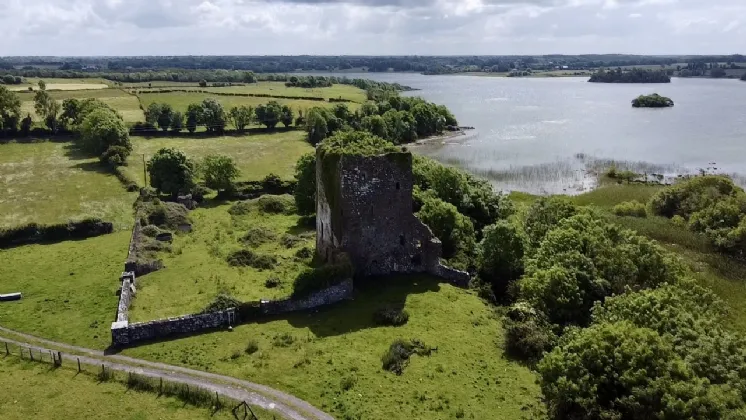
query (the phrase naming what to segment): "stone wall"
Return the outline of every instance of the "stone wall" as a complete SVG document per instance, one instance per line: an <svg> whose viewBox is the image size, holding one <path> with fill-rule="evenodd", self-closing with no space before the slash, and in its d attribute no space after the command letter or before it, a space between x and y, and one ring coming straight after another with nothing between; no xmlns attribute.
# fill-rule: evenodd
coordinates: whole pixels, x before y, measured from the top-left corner
<svg viewBox="0 0 746 420"><path fill-rule="evenodd" d="M140 323L128 324L124 322L112 324L112 345L117 346L129 346L140 342L165 338L174 335L194 333L236 325L237 313L236 309L232 308L222 311L204 314L190 315Z"/></svg>
<svg viewBox="0 0 746 420"><path fill-rule="evenodd" d="M122 274L121 281L121 286L118 307L116 321L114 322L128 322L128 310L132 299L135 293L135 276L134 272L126 272Z"/></svg>
<svg viewBox="0 0 746 420"><path fill-rule="evenodd" d="M441 266L442 245L429 228L414 215L412 194L414 182L411 152L398 152L375 156L364 156L344 155L337 161L323 162L323 155L320 148L317 153L317 256L326 263L338 251L348 253L357 275L374 276L395 274L426 273L441 277L459 286L466 286L469 281L469 274Z"/></svg>
<svg viewBox="0 0 746 420"><path fill-rule="evenodd" d="M271 301L262 300L260 303L260 310L262 314L271 315L306 310L323 306L328 305L352 298L353 290L353 284L352 280L346 280L339 284L323 290L314 293L305 298L297 299L288 298L283 300Z"/></svg>

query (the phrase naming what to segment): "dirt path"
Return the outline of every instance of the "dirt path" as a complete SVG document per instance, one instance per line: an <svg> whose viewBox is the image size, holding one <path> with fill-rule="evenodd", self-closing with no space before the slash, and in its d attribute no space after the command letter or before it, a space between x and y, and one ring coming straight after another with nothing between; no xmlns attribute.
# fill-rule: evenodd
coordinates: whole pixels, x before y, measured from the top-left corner
<svg viewBox="0 0 746 420"><path fill-rule="evenodd" d="M175 366L118 355L107 355L102 351L89 349L44 339L5 328L0 326L0 332L10 333L28 340L48 344L56 349L66 349L77 353L90 355L91 357L62 353L63 358L80 358L81 363L97 365L103 364L110 369L138 374L203 388L235 400L242 401L270 410L278 411L284 418L295 420L334 420L331 416L307 402L278 390L262 385L226 376ZM31 344L3 337L0 337L0 342L5 342L45 352L50 350ZM225 384L231 384L236 386L230 386ZM142 366L132 366L134 364Z"/></svg>

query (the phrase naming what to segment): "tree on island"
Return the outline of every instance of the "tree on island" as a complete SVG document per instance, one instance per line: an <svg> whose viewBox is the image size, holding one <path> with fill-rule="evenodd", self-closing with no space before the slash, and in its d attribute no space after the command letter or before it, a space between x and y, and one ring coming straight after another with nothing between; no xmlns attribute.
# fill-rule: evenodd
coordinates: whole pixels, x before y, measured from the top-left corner
<svg viewBox="0 0 746 420"><path fill-rule="evenodd" d="M670 83L671 80L668 74L664 71L657 71L635 68L623 71L620 67L614 70L606 70L602 69L592 75L588 82L601 83Z"/></svg>
<svg viewBox="0 0 746 420"><path fill-rule="evenodd" d="M636 108L644 107L655 108L674 107L674 102L670 98L662 96L656 93L649 95L641 95L632 101L632 106Z"/></svg>

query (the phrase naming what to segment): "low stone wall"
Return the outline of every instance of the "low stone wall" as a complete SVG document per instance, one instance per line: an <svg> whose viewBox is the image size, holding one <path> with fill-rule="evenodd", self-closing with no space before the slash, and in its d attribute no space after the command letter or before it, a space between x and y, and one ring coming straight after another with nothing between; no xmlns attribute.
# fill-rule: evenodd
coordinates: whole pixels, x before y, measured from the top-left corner
<svg viewBox="0 0 746 420"><path fill-rule="evenodd" d="M128 250L127 258L125 262L125 272L134 272L136 267L137 261L137 244L140 239L141 231L141 224L136 214L136 220L133 226L131 237Z"/></svg>
<svg viewBox="0 0 746 420"><path fill-rule="evenodd" d="M470 275L466 272L460 271L440 264L435 267L435 269L430 273L436 276L444 279L448 281L452 284L456 286L464 288L468 287L471 279Z"/></svg>
<svg viewBox="0 0 746 420"><path fill-rule="evenodd" d="M313 293L306 298L296 299L289 298L284 300L270 301L262 300L260 303L260 310L262 314L271 315L306 310L323 306L328 305L352 298L353 290L353 283L351 279L346 280L339 284L323 290Z"/></svg>
<svg viewBox="0 0 746 420"><path fill-rule="evenodd" d="M232 308L222 311L204 314L191 315L139 323L129 324L125 321L114 323L111 330L112 336L112 345L117 346L129 346L139 342L165 338L173 335L193 333L231 326L236 323L237 313L236 309Z"/></svg>
<svg viewBox="0 0 746 420"><path fill-rule="evenodd" d="M117 313L116 322L128 322L128 311L132 298L135 293L135 272L124 272L122 276L120 295Z"/></svg>

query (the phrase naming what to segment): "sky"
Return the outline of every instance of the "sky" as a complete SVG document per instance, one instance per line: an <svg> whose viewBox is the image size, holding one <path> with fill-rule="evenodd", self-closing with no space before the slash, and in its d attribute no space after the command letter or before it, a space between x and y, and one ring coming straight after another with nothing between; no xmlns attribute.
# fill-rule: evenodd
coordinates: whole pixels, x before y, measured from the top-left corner
<svg viewBox="0 0 746 420"><path fill-rule="evenodd" d="M87 56L98 55L470 55L619 53L642 54L723 54L746 53L746 0L343 0L0 0L0 56L19 55Z"/></svg>

